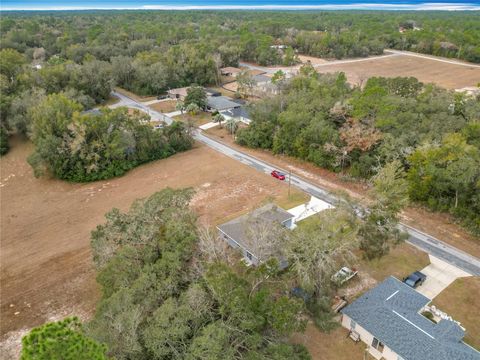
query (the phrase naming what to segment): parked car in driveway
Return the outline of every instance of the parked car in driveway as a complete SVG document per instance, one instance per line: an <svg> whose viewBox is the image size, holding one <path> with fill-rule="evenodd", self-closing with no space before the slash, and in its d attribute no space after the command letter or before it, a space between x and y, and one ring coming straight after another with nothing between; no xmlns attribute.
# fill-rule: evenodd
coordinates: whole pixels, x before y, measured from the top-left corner
<svg viewBox="0 0 480 360"><path fill-rule="evenodd" d="M273 170L271 173L271 175L275 178L279 179L280 180L285 180L286 176L281 172L277 170Z"/></svg>
<svg viewBox="0 0 480 360"><path fill-rule="evenodd" d="M416 288L422 284L426 280L427 276L419 271L415 271L407 277L403 279L403 282L409 286L413 288Z"/></svg>

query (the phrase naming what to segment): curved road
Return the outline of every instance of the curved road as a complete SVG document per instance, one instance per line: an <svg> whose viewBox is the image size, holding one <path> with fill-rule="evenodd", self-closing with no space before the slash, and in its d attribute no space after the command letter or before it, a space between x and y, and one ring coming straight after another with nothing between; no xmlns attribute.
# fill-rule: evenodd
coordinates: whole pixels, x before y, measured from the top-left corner
<svg viewBox="0 0 480 360"><path fill-rule="evenodd" d="M400 224L400 228L409 234L408 242L422 250L455 266L473 275L480 276L480 259L466 253L429 235L404 224ZM266 174L270 174L271 171L279 168L267 163L252 156L244 153L217 141L203 134L200 130L196 130L193 135L196 140L225 155ZM321 199L331 204L335 204L337 200L336 197L324 189L296 175L291 175L291 184L311 195ZM162 120L169 124L173 123L173 119L161 113L151 109L147 106L131 98L116 92L112 94L120 98L120 102L110 106L113 108L123 106L135 108L148 113L154 120Z"/></svg>

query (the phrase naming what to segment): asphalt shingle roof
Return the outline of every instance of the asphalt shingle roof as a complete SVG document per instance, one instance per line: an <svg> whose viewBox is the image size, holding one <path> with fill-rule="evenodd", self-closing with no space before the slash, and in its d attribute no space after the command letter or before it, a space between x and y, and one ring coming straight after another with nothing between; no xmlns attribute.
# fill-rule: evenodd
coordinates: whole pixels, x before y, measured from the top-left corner
<svg viewBox="0 0 480 360"><path fill-rule="evenodd" d="M376 287L367 292L341 311L348 316L405 360L480 360L480 353L462 342L464 331L458 324L449 320L442 320L436 325L418 312L431 300L411 288L394 277L389 277Z"/></svg>
<svg viewBox="0 0 480 360"><path fill-rule="evenodd" d="M247 214L234 219L217 227L235 241L246 249L251 249L250 240L248 231L253 222L257 221L276 222L280 224L294 217L293 215L281 208L273 204L268 204Z"/></svg>
<svg viewBox="0 0 480 360"><path fill-rule="evenodd" d="M245 107L237 107L239 108L235 108L227 110L226 110L223 112L224 114L233 118L243 117L244 118L249 119L249 115Z"/></svg>
<svg viewBox="0 0 480 360"><path fill-rule="evenodd" d="M208 96L207 99L207 106L212 109L219 111L240 107L241 105L233 101L229 98L224 96Z"/></svg>

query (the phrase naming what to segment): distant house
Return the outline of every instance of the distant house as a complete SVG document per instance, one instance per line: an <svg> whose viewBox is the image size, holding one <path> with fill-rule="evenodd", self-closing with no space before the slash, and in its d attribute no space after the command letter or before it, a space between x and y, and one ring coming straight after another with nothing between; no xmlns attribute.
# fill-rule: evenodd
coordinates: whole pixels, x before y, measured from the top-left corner
<svg viewBox="0 0 480 360"><path fill-rule="evenodd" d="M480 360L480 353L463 342L464 330L458 323L447 319L440 320L437 324L421 314L431 300L405 284L393 277L389 277L376 287L368 291L359 298L342 310L342 325L350 331L350 337L355 340L362 341L368 345L368 350L375 359L397 360Z"/></svg>
<svg viewBox="0 0 480 360"><path fill-rule="evenodd" d="M220 72L222 76L226 76L235 77L241 72L241 69L234 67L225 67L220 69Z"/></svg>
<svg viewBox="0 0 480 360"><path fill-rule="evenodd" d="M240 121L248 125L251 121L250 117L248 112L244 106L239 107L226 110L220 112L224 117L227 121L228 120L232 119L236 121Z"/></svg>
<svg viewBox="0 0 480 360"><path fill-rule="evenodd" d="M209 88L205 88L205 93L206 91L207 96L211 96L215 97L220 96L222 95L220 91L213 89Z"/></svg>
<svg viewBox="0 0 480 360"><path fill-rule="evenodd" d="M207 96L207 110L212 112L216 111L220 112L226 110L237 108L238 108L242 105L225 96Z"/></svg>
<svg viewBox="0 0 480 360"><path fill-rule="evenodd" d="M190 88L188 87L185 87L181 88L169 89L167 92L168 96L172 99L177 99L183 101L187 95L187 90Z"/></svg>
<svg viewBox="0 0 480 360"><path fill-rule="evenodd" d="M287 49L288 46L286 45L271 45L270 48L279 50L283 50Z"/></svg>
<svg viewBox="0 0 480 360"><path fill-rule="evenodd" d="M263 222L270 223L276 223L288 228L292 228L294 215L273 204L272 203L255 210L248 214L244 215L218 226L217 227L220 237L226 241L232 247L241 251L245 260L249 263L255 265L260 265L260 260L259 249L265 244L259 244L250 236L249 231L251 227Z"/></svg>

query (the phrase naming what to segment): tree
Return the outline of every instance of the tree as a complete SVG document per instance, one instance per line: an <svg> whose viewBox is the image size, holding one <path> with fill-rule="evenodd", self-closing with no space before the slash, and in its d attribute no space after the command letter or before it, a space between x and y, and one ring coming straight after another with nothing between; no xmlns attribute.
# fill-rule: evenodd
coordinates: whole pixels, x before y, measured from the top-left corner
<svg viewBox="0 0 480 360"><path fill-rule="evenodd" d="M207 95L205 90L202 86L193 85L187 89L187 95L184 100L184 103L187 108L190 104L194 104L200 109L205 109L205 108L207 104Z"/></svg>
<svg viewBox="0 0 480 360"><path fill-rule="evenodd" d="M226 123L225 126L229 133L233 135L235 134L238 129L238 125L237 121L233 119L229 119Z"/></svg>
<svg viewBox="0 0 480 360"><path fill-rule="evenodd" d="M184 102L180 101L177 101L175 105L175 110L180 111L183 116L183 111L185 111L185 106Z"/></svg>
<svg viewBox="0 0 480 360"><path fill-rule="evenodd" d="M191 103L186 106L185 111L189 114L193 116L198 114L200 111L200 107L195 103Z"/></svg>
<svg viewBox="0 0 480 360"><path fill-rule="evenodd" d="M0 155L2 155L6 154L9 150L9 142L8 144L9 139L8 132L6 128L2 125L0 125Z"/></svg>
<svg viewBox="0 0 480 360"><path fill-rule="evenodd" d="M212 121L216 123L219 123L219 126L222 127L222 122L226 120L225 119L224 116L219 113L218 113L214 116L213 117Z"/></svg>
<svg viewBox="0 0 480 360"><path fill-rule="evenodd" d="M8 48L0 50L0 74L5 75L10 83L13 83L18 73L20 72L22 65L26 63L25 57L16 50Z"/></svg>
<svg viewBox="0 0 480 360"><path fill-rule="evenodd" d="M248 96L252 91L253 87L255 86L255 82L248 70L242 70L237 76L236 78L238 86L238 92L244 97Z"/></svg>
<svg viewBox="0 0 480 360"><path fill-rule="evenodd" d="M385 165L373 178L373 188L370 194L374 197L375 201L369 208L368 212L364 216L364 222L359 230L360 242L360 247L364 252L365 257L369 259L377 258L386 255L389 251L391 244L396 244L403 240L405 236L398 228L398 216L400 212L408 203L408 184L405 178L405 174L401 163L397 160Z"/></svg>
<svg viewBox="0 0 480 360"><path fill-rule="evenodd" d="M105 360L107 359L105 346L98 343L85 335L81 324L78 318L75 317L71 318L67 318L61 321L46 324L42 326L35 328L28 334L22 338L22 350L20 360L60 360L64 359Z"/></svg>
<svg viewBox="0 0 480 360"><path fill-rule="evenodd" d="M358 245L357 235L359 224L353 206L347 202L338 204L336 208L324 211L316 215L315 221L301 226L294 230L285 247L286 256L301 286L316 297L320 296L331 288L331 277L338 269L339 263L349 262L354 258L353 251Z"/></svg>

